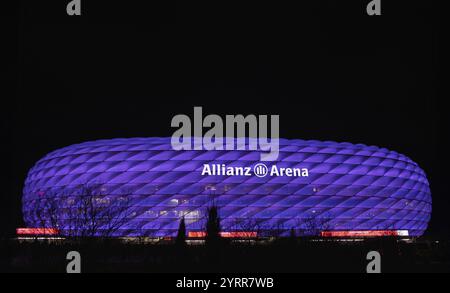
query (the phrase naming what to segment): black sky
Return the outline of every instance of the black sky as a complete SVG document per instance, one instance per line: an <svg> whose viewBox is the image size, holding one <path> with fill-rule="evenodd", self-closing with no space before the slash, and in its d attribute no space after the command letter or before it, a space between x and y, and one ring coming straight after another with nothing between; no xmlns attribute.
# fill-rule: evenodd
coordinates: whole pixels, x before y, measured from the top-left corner
<svg viewBox="0 0 450 293"><path fill-rule="evenodd" d="M78 142L103 138L171 135L170 121L173 115L183 113L192 115L194 106L203 106L205 114L280 114L280 136L291 138L345 141L381 146L403 153L418 163L426 172L430 181L433 199L433 212L430 232L448 231L446 212L450 203L443 191L443 167L440 160L444 133L441 123L444 114L438 92L438 52L437 7L433 1L383 1L383 17L370 17L365 14L365 5L370 1L303 1L296 5L276 2L210 1L182 1L163 4L145 4L140 1L96 1L83 1L83 15L79 18L65 16L65 1L21 1L18 31L18 95L3 108L2 123L7 135L4 146L9 166L4 203L2 207L2 232L10 232L21 224L21 191L26 174L36 161L52 150Z"/></svg>

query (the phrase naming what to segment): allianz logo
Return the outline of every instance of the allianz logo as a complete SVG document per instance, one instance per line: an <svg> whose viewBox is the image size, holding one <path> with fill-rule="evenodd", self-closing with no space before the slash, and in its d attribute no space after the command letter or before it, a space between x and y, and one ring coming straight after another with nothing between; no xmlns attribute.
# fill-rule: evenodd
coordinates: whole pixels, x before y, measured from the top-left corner
<svg viewBox="0 0 450 293"><path fill-rule="evenodd" d="M291 168L279 167L275 164L269 167L263 163L257 163L252 167L248 167L228 166L225 164L204 164L203 166L201 176L248 176L267 177L265 176L278 177L282 176L291 177L309 177L309 170L306 168Z"/></svg>

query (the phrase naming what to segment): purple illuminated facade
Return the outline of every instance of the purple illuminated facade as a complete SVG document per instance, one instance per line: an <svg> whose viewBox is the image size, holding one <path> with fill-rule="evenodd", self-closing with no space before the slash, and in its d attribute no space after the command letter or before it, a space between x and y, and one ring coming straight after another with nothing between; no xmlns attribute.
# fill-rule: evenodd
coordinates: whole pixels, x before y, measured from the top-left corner
<svg viewBox="0 0 450 293"><path fill-rule="evenodd" d="M107 213L108 206L120 200L127 200L126 208L120 210L121 220L113 230L113 236L175 236L181 217L185 218L187 230L191 232L204 231L207 208L213 205L218 206L222 231L257 231L258 236L287 235L294 230L298 234L309 234L324 230L350 231L355 230L407 230L410 236L423 235L431 215L431 196L428 182L424 173L417 164L405 156L383 148L359 144L281 139L278 161L265 163L269 169L274 165L278 168L301 168L309 170L307 176L269 176L214 175L202 174L204 165L222 164L229 167L252 167L260 162L260 152L247 150L195 150L173 151L169 138L132 138L93 141L74 145L53 151L36 163L29 173L25 183L23 198L23 213L27 227L57 227L63 234L73 228L73 218L80 214L78 200L83 197L83 186L95 185L95 203L102 207L99 214ZM108 228L106 222L101 222L99 231Z"/></svg>

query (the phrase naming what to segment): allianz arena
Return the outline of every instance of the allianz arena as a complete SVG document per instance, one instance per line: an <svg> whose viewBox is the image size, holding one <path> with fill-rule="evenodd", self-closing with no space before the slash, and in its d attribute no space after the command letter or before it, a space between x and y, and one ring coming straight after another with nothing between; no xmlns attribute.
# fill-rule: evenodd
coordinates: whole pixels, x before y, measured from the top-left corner
<svg viewBox="0 0 450 293"><path fill-rule="evenodd" d="M62 235L67 234L77 225L83 228L87 219L80 219L81 210L79 203L85 196L86 186L95 185L95 205L102 206L96 216L99 221L95 235L102 235L100 231L110 229L104 219L114 220L107 211L119 200L126 200L128 205L120 211L121 219L112 230L111 236L139 236L164 237L176 235L181 218L185 219L188 236L204 234L207 209L215 205L219 211L221 230L225 233L249 233L254 236L287 236L294 231L298 235L317 235L317 233L362 231L366 233L381 231L404 231L398 235L420 236L426 230L431 214L431 194L426 176L417 164L404 155L382 148L359 144L280 139L280 151L277 161L264 163L270 171L275 168L286 170L283 174L257 176L255 165L260 164L260 151L240 150L192 150L176 151L172 149L169 138L130 138L92 141L69 146L52 152L37 162L29 172L23 191L23 214L27 227L46 227L57 228ZM227 168L235 170L250 170L252 174L226 173ZM205 166L222 169L226 172L205 172Z"/></svg>

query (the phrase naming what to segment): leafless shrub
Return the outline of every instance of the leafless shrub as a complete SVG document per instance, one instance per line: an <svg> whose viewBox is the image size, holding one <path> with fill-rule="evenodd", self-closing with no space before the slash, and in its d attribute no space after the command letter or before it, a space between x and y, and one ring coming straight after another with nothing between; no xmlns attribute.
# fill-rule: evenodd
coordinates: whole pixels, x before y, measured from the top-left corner
<svg viewBox="0 0 450 293"><path fill-rule="evenodd" d="M65 189L58 188L49 190L42 194L33 207L35 217L41 227L50 228L56 228L60 229L61 234L68 237L112 237L122 225L125 224L130 212L130 200L128 195L114 196L109 195L106 186L99 184L84 184L75 188ZM120 194L127 194L123 192Z"/></svg>

